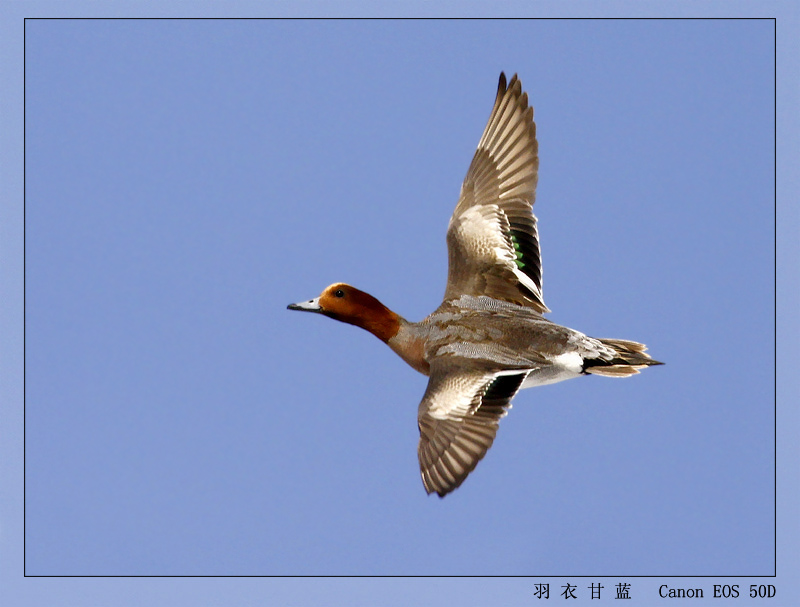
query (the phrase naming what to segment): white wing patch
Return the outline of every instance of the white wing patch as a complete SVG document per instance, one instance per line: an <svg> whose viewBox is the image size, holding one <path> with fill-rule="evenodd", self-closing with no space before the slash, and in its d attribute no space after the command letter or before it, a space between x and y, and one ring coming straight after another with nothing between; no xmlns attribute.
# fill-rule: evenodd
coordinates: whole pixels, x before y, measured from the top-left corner
<svg viewBox="0 0 800 607"><path fill-rule="evenodd" d="M455 231L461 241L471 243L473 260L487 266L496 265L502 265L515 276L517 280L541 300L543 296L540 287L517 266L517 254L504 235L509 229L509 223L503 210L497 205L472 206L458 216L451 219L451 223L455 223Z"/></svg>
<svg viewBox="0 0 800 607"><path fill-rule="evenodd" d="M457 420L468 415L473 406L473 401L480 388L486 383L489 378L483 374L476 374L471 375L463 374L451 377L446 383L446 389L431 393L429 397L427 414L438 420Z"/></svg>
<svg viewBox="0 0 800 607"><path fill-rule="evenodd" d="M492 265L499 262L508 265L513 265L515 257L502 233L503 226L499 218L504 217L500 208L496 205L472 206L457 217L453 217L456 231L462 242L469 242L473 247L471 252L475 260L487 265Z"/></svg>

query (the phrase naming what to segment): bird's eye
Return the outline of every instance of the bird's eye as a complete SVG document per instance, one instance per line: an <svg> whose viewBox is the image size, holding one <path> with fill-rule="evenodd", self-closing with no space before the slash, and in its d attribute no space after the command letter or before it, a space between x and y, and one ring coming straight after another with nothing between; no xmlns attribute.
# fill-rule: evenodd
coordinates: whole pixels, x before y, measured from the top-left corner
<svg viewBox="0 0 800 607"><path fill-rule="evenodd" d="M341 289L337 289L334 293L334 295L335 297L340 298L344 297L345 294L343 290Z"/></svg>

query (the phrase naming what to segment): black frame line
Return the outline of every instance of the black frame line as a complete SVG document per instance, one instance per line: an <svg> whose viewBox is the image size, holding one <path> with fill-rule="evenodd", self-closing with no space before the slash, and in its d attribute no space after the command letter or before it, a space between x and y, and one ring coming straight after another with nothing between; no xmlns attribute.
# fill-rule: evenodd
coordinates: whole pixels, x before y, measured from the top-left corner
<svg viewBox="0 0 800 607"><path fill-rule="evenodd" d="M691 579L751 578L756 579L777 578L777 487L778 483L777 464L777 222L777 17L578 17L570 18L552 17L530 18L495 17L464 17L460 18L414 17L393 18L381 17L23 17L23 362L23 577L28 578L288 578L389 578L485 578L508 579L517 578L542 580L571 578L592 579L686 578ZM750 21L772 20L773 24L773 190L773 354L773 509L773 573L769 575L728 574L718 575L522 575L361 575L310 574L284 575L265 574L241 575L194 574L190 575L94 574L28 574L26 552L26 398L27 392L26 363L26 209L27 161L26 138L27 129L26 116L27 103L26 94L26 37L28 21L190 21L196 20L233 21L414 21L598 21L727 21L731 20Z"/></svg>

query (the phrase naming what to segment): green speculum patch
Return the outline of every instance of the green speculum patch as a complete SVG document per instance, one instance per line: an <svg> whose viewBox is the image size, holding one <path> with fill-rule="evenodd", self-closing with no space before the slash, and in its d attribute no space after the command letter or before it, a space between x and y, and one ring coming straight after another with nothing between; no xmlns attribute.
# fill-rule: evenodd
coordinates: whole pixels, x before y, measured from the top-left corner
<svg viewBox="0 0 800 607"><path fill-rule="evenodd" d="M515 250L515 255L516 257L515 262L520 270L526 265L523 260L523 254L521 245L518 240L515 234L512 232L510 236L512 244Z"/></svg>

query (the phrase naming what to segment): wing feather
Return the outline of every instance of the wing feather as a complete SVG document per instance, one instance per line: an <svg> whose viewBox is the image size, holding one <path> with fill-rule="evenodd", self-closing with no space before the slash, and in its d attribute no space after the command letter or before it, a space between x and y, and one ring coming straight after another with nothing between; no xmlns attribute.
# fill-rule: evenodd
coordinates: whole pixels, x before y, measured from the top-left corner
<svg viewBox="0 0 800 607"><path fill-rule="evenodd" d="M420 433L418 453L421 475L426 491L430 493L435 492L441 497L459 487L484 456L494 441L500 419L506 415L511 401L527 375L528 371L469 371L449 368L446 363L434 363L427 390L420 404L418 418Z"/></svg>
<svg viewBox="0 0 800 607"><path fill-rule="evenodd" d="M538 175L538 152L533 111L516 75L507 86L505 75L501 74L495 104L461 189L461 195L449 225L447 234L449 269L445 300L455 299L461 295L484 295L530 307L541 313L549 311L543 301L541 259L536 219L532 212Z"/></svg>

